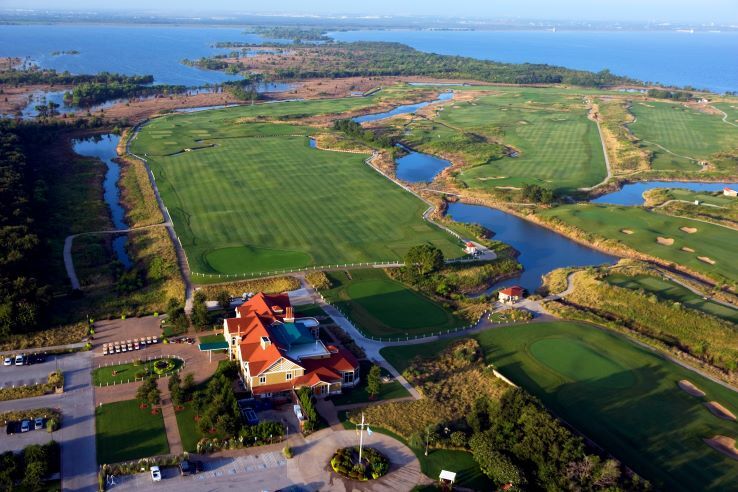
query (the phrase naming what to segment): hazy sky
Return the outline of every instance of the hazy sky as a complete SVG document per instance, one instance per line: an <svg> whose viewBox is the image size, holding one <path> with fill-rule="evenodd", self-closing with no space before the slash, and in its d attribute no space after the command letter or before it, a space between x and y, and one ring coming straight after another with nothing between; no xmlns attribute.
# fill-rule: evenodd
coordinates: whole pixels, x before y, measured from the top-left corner
<svg viewBox="0 0 738 492"><path fill-rule="evenodd" d="M240 13L297 13L322 15L335 13L381 15L417 15L422 14L461 17L481 17L485 18L516 17L542 19L604 20L636 20L640 21L665 20L700 22L738 23L738 0L628 0L443 0L375 0L363 1L341 0L275 0L263 1L245 0L127 0L123 2L104 2L100 0L0 0L0 8L44 9L101 10L112 6L116 9L154 10L171 14L213 11Z"/></svg>

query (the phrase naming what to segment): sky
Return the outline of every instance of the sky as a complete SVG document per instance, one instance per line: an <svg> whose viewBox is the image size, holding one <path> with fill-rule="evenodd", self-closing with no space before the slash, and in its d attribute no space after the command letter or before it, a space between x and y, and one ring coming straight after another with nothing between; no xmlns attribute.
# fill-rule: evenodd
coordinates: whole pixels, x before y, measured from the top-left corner
<svg viewBox="0 0 738 492"><path fill-rule="evenodd" d="M265 3L249 0L129 0L122 2L103 2L99 0L0 0L0 8L72 10L102 10L112 5L117 9L125 8L142 11L155 11L175 15L197 12L205 14L210 12L248 14L312 14L321 15L336 14L359 15L428 15L454 17L548 19L610 21L658 21L738 23L738 0L637 0L453 0L373 0L360 2L348 0L271 0Z"/></svg>

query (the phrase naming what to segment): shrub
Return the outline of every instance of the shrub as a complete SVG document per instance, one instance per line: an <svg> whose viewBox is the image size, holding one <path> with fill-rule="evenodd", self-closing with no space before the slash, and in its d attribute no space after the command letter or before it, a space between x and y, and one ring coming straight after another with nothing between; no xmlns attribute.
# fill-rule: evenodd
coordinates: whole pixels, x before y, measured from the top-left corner
<svg viewBox="0 0 738 492"><path fill-rule="evenodd" d="M282 451L283 454L285 458L290 459L293 457L293 450L291 447L287 446L285 446Z"/></svg>

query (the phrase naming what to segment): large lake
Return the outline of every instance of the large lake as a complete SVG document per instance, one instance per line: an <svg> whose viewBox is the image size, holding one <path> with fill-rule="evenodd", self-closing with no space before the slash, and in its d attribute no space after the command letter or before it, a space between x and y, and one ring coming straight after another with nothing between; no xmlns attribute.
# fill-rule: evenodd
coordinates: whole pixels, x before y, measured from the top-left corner
<svg viewBox="0 0 738 492"><path fill-rule="evenodd" d="M617 74L628 76L642 80L682 86L689 85L699 88L706 88L717 92L738 91L738 32L698 32L693 34L670 31L656 32L542 31L414 31L398 30L368 31L330 32L333 38L340 41L389 41L403 43L422 51L515 63L541 63L559 65L571 68L598 71L606 68Z"/></svg>

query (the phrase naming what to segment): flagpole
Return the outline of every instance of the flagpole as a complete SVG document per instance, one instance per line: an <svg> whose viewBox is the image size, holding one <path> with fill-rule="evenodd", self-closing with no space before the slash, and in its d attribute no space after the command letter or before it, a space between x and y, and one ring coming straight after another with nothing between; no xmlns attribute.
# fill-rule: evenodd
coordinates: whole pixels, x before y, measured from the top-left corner
<svg viewBox="0 0 738 492"><path fill-rule="evenodd" d="M360 428L360 437L359 458L359 464L363 463L362 462L363 439L364 423L364 415L362 411L362 420Z"/></svg>

